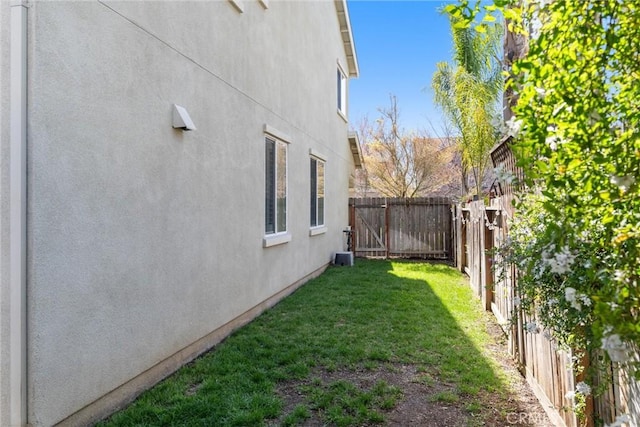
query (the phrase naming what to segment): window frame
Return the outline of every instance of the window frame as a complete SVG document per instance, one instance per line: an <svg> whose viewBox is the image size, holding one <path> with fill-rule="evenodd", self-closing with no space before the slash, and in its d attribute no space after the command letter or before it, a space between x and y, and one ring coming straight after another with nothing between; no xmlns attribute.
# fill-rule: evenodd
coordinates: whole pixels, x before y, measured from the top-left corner
<svg viewBox="0 0 640 427"><path fill-rule="evenodd" d="M286 134L282 133L267 125L264 126L264 166L265 192L264 217L263 230L264 234L263 241L263 246L268 247L288 242L292 239L289 230L289 182L288 178L289 174L289 147L290 139ZM284 206L280 209L278 197L281 173L283 173L284 181ZM279 157L280 153L284 153L284 162ZM273 144L271 156L269 150L269 144ZM284 223L280 216L284 214ZM270 188L270 183L274 186ZM272 164L268 164L271 160Z"/></svg>
<svg viewBox="0 0 640 427"><path fill-rule="evenodd" d="M347 76L343 68L338 61L337 68L337 111L340 116L345 120L347 120Z"/></svg>
<svg viewBox="0 0 640 427"><path fill-rule="evenodd" d="M310 169L310 199L309 210L310 216L309 220L310 226L310 235L313 236L327 232L326 221L326 157L311 148L309 165ZM321 164L322 176L321 180L318 174L320 169L317 167ZM320 198L319 184L322 183L321 197ZM315 176L313 167L315 161ZM314 221L314 210L315 212L315 224ZM322 203L319 202L321 198Z"/></svg>

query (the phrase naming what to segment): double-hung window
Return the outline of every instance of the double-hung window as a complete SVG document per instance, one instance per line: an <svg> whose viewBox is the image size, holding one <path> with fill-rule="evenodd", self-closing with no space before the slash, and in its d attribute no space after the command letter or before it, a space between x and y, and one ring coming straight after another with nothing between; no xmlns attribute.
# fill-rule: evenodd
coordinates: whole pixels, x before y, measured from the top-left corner
<svg viewBox="0 0 640 427"><path fill-rule="evenodd" d="M265 235L271 235L285 233L287 232L287 144L284 142L269 136L265 136Z"/></svg>
<svg viewBox="0 0 640 427"><path fill-rule="evenodd" d="M337 71L337 110L345 119L347 114L346 99L346 85L347 80L345 74L342 70L340 66L338 66Z"/></svg>
<svg viewBox="0 0 640 427"><path fill-rule="evenodd" d="M324 226L325 185L325 165L323 161L315 157L311 157L310 162L310 227L317 227Z"/></svg>

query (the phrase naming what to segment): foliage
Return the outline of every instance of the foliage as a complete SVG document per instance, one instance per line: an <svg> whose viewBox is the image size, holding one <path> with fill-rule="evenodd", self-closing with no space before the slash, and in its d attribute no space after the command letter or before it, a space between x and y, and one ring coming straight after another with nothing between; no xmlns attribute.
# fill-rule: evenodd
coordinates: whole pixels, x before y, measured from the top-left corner
<svg viewBox="0 0 640 427"><path fill-rule="evenodd" d="M400 128L399 119L400 115L396 97L391 95L389 108L379 110L381 115L374 126L364 124L361 133L364 144L363 154L369 185L383 196L409 198L427 195L445 185L449 179L448 166L451 160L452 154L451 150L441 145L439 139L431 138L427 135L407 132Z"/></svg>
<svg viewBox="0 0 640 427"><path fill-rule="evenodd" d="M542 26L532 34L537 40L530 45L530 55L515 66L523 72L523 83L516 115L524 124L525 132L517 147L519 156L529 171L530 186L535 182L542 188L543 206L556 219L545 227L544 236L560 245L582 250L585 235L590 246L588 261L595 266L585 283L568 282L593 299L593 334L597 337L610 337L616 334L632 343L640 343L640 282L640 201L636 179L640 174L640 143L638 124L640 116L640 61L634 45L640 37L640 9L613 1L598 0L586 2L555 2L540 10L531 10L532 25Z"/></svg>
<svg viewBox="0 0 640 427"><path fill-rule="evenodd" d="M519 284L525 302L537 310L539 320L554 331L556 338L590 354L595 362L598 348L605 350L610 361L626 364L640 343L640 147L639 123L640 115L640 58L637 44L640 39L640 8L636 2L612 0L573 1L501 2L505 17L510 20L510 30L529 36L529 51L527 56L513 64L513 89L519 96L514 119L508 124L514 134L520 130L514 146L520 166L525 170L528 189L539 194L522 198L519 208L521 242L513 241L523 277ZM448 9L468 24L480 8L479 2L472 6L465 2L462 6L453 6ZM561 260L562 267L551 263Z"/></svg>
<svg viewBox="0 0 640 427"><path fill-rule="evenodd" d="M459 134L458 148L462 154L463 171L471 171L474 177L477 195L482 193L482 184L488 165L490 148L497 142L498 134L495 125L498 121L498 102L502 87L501 64L499 50L502 26L497 24L488 26L482 34L473 29L457 25L459 19L450 14L454 48L454 65L445 62L437 63L437 69L432 78L432 86L436 103Z"/></svg>
<svg viewBox="0 0 640 427"><path fill-rule="evenodd" d="M413 366L424 378L434 382L428 390L441 390L444 383L459 398L460 404L479 405L483 397L490 394L511 398L504 373L499 371L499 365L482 350L494 342L487 333L486 317L476 304L466 280L459 272L448 266L414 262L394 262L359 259L355 266L330 268L205 354L140 396L132 405L98 425L105 426L123 426L140 425L223 426L300 425L305 423L335 425L368 425L384 422L387 412L399 404L404 390L403 382L391 383L392 373L404 366ZM289 393L295 395L296 406L289 409L281 399ZM425 395L425 399L441 400L439 395ZM488 408L485 415L492 416L493 408ZM371 381L379 371L381 378Z"/></svg>
<svg viewBox="0 0 640 427"><path fill-rule="evenodd" d="M446 196L458 201L469 193L469 172L466 168L465 162L463 162L462 155L459 149L459 138L454 130L452 125L447 121L441 122L439 128L432 126L432 131L435 136L440 142L441 149L450 152L451 160L447 166L447 173L451 180L440 191L441 195Z"/></svg>

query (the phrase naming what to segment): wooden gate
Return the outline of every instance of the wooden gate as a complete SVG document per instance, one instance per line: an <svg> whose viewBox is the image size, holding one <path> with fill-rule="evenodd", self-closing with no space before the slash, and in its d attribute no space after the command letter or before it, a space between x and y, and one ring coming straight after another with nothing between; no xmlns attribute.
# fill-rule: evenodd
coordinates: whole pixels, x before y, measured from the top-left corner
<svg viewBox="0 0 640 427"><path fill-rule="evenodd" d="M350 207L350 224L354 232L353 243L355 255L365 257L412 257L453 260L452 211L451 201L447 198L352 198L349 203Z"/></svg>

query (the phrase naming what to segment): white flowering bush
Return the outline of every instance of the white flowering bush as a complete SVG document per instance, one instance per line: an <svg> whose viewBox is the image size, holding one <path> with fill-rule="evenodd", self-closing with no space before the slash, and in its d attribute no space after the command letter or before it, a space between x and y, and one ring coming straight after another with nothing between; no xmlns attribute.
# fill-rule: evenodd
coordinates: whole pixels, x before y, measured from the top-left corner
<svg viewBox="0 0 640 427"><path fill-rule="evenodd" d="M534 310L538 321L551 330L560 342L588 353L601 349L614 364L630 361L630 349L640 343L640 164L640 86L634 76L640 77L640 66L636 50L630 47L640 37L640 7L611 0L586 0L582 2L559 2L527 1L519 5L508 1L498 2L503 5L511 3L512 7L504 10L515 32L532 31L523 23L538 21L536 38L529 38L529 51L527 57L514 63L511 80L519 98L511 123L521 122L513 148L526 177L527 195L522 195L518 208L518 223L514 224L510 257L520 267L523 307Z"/></svg>
<svg viewBox="0 0 640 427"><path fill-rule="evenodd" d="M584 383L594 385L592 373L609 362L634 368L631 356L640 343L640 83L640 64L637 47L640 36L640 7L634 2L611 0L557 1L529 0L494 0L492 5L478 1L462 0L460 5L449 7L448 11L483 32L483 22L477 23L483 7L492 13L499 8L507 20L510 31L524 35L530 43L526 57L515 61L508 72L509 86L517 97L515 115L506 126L508 134L514 136L513 149L525 174L527 193L520 196L516 221L512 226L511 240L503 249L503 256L517 265L521 276L518 285L520 307L559 343L589 357L590 372L584 372ZM612 425L621 425L625 418L619 416ZM574 396L584 396L576 390Z"/></svg>
<svg viewBox="0 0 640 427"><path fill-rule="evenodd" d="M598 249L592 244L597 239L598 227L594 227L588 235L574 236L557 228L557 218L546 211L543 206L544 198L540 194L526 193L520 200L518 212L510 227L509 238L498 251L498 259L507 264L514 264L518 268L519 276L514 304L536 320L536 327L532 321L525 323L525 330L531 334L544 329L553 334L552 338L562 347L587 350L591 342L597 342L591 326L594 322L595 295L599 286L597 274L598 269L604 267L593 253ZM509 271L505 267L501 271Z"/></svg>

